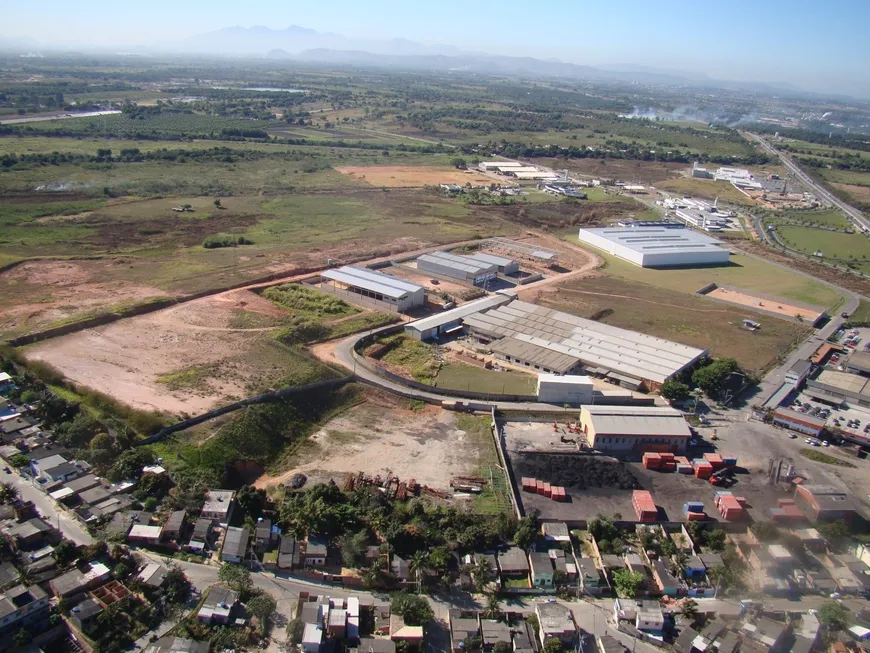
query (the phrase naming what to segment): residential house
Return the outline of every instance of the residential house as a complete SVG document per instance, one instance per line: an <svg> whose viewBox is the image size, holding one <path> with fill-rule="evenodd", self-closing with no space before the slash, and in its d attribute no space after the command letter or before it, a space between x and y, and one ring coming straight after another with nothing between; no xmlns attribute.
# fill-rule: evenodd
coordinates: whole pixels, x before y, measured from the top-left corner
<svg viewBox="0 0 870 653"><path fill-rule="evenodd" d="M486 582L493 582L498 580L499 575L496 555L488 553L474 553L472 557L468 562L477 565L482 563L486 565L487 570L486 577Z"/></svg>
<svg viewBox="0 0 870 653"><path fill-rule="evenodd" d="M390 639L378 638L371 638L365 637L360 639L358 646L350 649L350 653L396 653L396 643Z"/></svg>
<svg viewBox="0 0 870 653"><path fill-rule="evenodd" d="M328 609L328 604L324 604L309 602L302 604L300 619L304 623L312 623L320 625L325 625L325 615Z"/></svg>
<svg viewBox="0 0 870 653"><path fill-rule="evenodd" d="M179 510L171 512L167 520L162 527L161 536L161 541L168 542L180 543L184 537L187 525L187 510Z"/></svg>
<svg viewBox="0 0 870 653"><path fill-rule="evenodd" d="M65 483L65 487L72 491L75 494L91 489L100 485L100 479L96 476L92 474L88 474L71 480Z"/></svg>
<svg viewBox="0 0 870 653"><path fill-rule="evenodd" d="M512 633L513 639L512 643L513 653L538 653L537 641L530 626L526 621L522 621L518 628L514 629Z"/></svg>
<svg viewBox="0 0 870 653"><path fill-rule="evenodd" d="M695 555L690 557L687 562L683 566L685 578L694 580L706 578L706 566L699 556Z"/></svg>
<svg viewBox="0 0 870 653"><path fill-rule="evenodd" d="M226 624L232 621L231 617L234 609L238 602L238 593L228 588L220 587L212 587L206 596L197 614L197 618L201 621L211 624Z"/></svg>
<svg viewBox="0 0 870 653"><path fill-rule="evenodd" d="M295 537L289 534L281 534L277 563L278 568L283 569L292 569L299 566L300 558L300 552Z"/></svg>
<svg viewBox="0 0 870 653"><path fill-rule="evenodd" d="M672 597L677 596L681 586L679 581L670 571L665 563L661 560L654 560L652 566L652 572L656 587L659 593L663 595Z"/></svg>
<svg viewBox="0 0 870 653"><path fill-rule="evenodd" d="M411 626L407 625L401 616L394 613L390 615L389 623L390 639L395 642L403 641L414 647L422 643L424 635L422 626Z"/></svg>
<svg viewBox="0 0 870 653"><path fill-rule="evenodd" d="M511 547L504 551L499 552L497 558L498 568L502 577L513 578L528 578L530 571L530 567L528 558L525 551L518 547Z"/></svg>
<svg viewBox="0 0 870 653"><path fill-rule="evenodd" d="M84 474L90 470L90 466L84 461L74 461L70 462L65 462L50 468L42 466L41 477L48 483L64 483L74 479Z"/></svg>
<svg viewBox="0 0 870 653"><path fill-rule="evenodd" d="M601 571L597 566L593 558L579 558L577 561L580 585L582 591L588 594L597 595L606 587L606 581Z"/></svg>
<svg viewBox="0 0 870 653"><path fill-rule="evenodd" d="M53 453L41 459L36 459L31 457L30 465L32 474L34 478L46 480L42 475L42 470L52 469L69 461L64 456L57 453Z"/></svg>
<svg viewBox="0 0 870 653"><path fill-rule="evenodd" d="M208 653L209 649L209 643L196 641L172 636L166 636L144 647L143 653Z"/></svg>
<svg viewBox="0 0 870 653"><path fill-rule="evenodd" d="M89 564L88 570L84 572L78 569L74 569L50 581L50 587L54 595L59 598L68 598L93 589L105 583L111 575L110 569L105 564L93 562Z"/></svg>
<svg viewBox="0 0 870 653"><path fill-rule="evenodd" d="M47 544L55 544L59 543L61 536L60 532L52 526L41 519L35 517L14 526L6 531L15 543L18 550L29 550L43 547Z"/></svg>
<svg viewBox="0 0 870 653"><path fill-rule="evenodd" d="M0 392L7 392L14 387L14 381L12 377L8 373L4 372L0 372Z"/></svg>
<svg viewBox="0 0 870 653"><path fill-rule="evenodd" d="M400 556L393 554L390 563L390 573L395 577L399 584L405 587L412 583L409 562Z"/></svg>
<svg viewBox="0 0 870 653"><path fill-rule="evenodd" d="M614 618L617 622L622 619L634 622L634 627L641 631L660 632L664 626L664 615L658 601L617 598L614 602Z"/></svg>
<svg viewBox="0 0 870 653"><path fill-rule="evenodd" d="M73 622L77 627L81 631L93 624L96 619L104 610L103 606L99 601L89 597L70 610L69 615L69 620Z"/></svg>
<svg viewBox="0 0 870 653"><path fill-rule="evenodd" d="M744 639L748 638L752 640L762 648L770 653L775 653L781 650L782 646L790 632L790 628L788 623L774 621L766 617L758 617L754 623L746 622L742 624L741 629L744 635Z"/></svg>
<svg viewBox="0 0 870 653"><path fill-rule="evenodd" d="M0 436L4 442L11 443L26 436L24 432L34 427L36 423L21 415L0 421Z"/></svg>
<svg viewBox="0 0 870 653"><path fill-rule="evenodd" d="M551 543L555 542L562 543L570 542L570 537L568 527L565 522L543 522L541 525L542 534L547 541Z"/></svg>
<svg viewBox="0 0 870 653"><path fill-rule="evenodd" d="M144 566L137 576L137 580L147 586L156 589L162 587L168 572L167 568L159 563L153 562Z"/></svg>
<svg viewBox="0 0 870 653"><path fill-rule="evenodd" d="M20 577L20 574L16 568L12 563L7 561L0 564L0 590L4 590L7 588L17 584Z"/></svg>
<svg viewBox="0 0 870 653"><path fill-rule="evenodd" d="M213 549L212 548L211 533L213 525L212 519L201 517L195 523L192 535L187 547L190 551L201 552Z"/></svg>
<svg viewBox="0 0 870 653"><path fill-rule="evenodd" d="M37 585L16 585L0 594L0 632L10 632L44 617L44 611L49 607L49 595Z"/></svg>
<svg viewBox="0 0 870 653"><path fill-rule="evenodd" d="M139 524L148 525L153 517L152 513L142 511L134 510L132 511L116 512L109 523L106 527L106 534L108 538L119 535L127 536L133 526Z"/></svg>
<svg viewBox="0 0 870 653"><path fill-rule="evenodd" d="M112 496L110 492L100 484L87 490L78 493L79 497L84 504L91 505L97 505L111 498Z"/></svg>
<svg viewBox="0 0 870 653"><path fill-rule="evenodd" d="M553 576L554 568L550 557L548 553L536 552L529 553L529 559L531 570L532 585L537 588L546 589L553 588Z"/></svg>
<svg viewBox="0 0 870 653"><path fill-rule="evenodd" d="M327 621L327 633L331 636L340 639L344 639L347 627L347 613L346 609L334 607L329 610Z"/></svg>
<svg viewBox="0 0 870 653"><path fill-rule="evenodd" d="M700 559L707 571L711 569L720 568L724 566L724 562L720 553L701 553L696 556Z"/></svg>
<svg viewBox="0 0 870 653"><path fill-rule="evenodd" d="M157 525L135 524L130 530L127 536L128 543L156 545L160 543L162 527Z"/></svg>
<svg viewBox="0 0 870 653"><path fill-rule="evenodd" d="M235 492L230 490L213 490L206 493L204 503L201 512L200 517L209 519L215 524L226 527L231 522L235 507Z"/></svg>
<svg viewBox="0 0 870 653"><path fill-rule="evenodd" d="M255 534L255 549L258 554L262 554L273 549L278 542L279 532L278 528L272 526L271 520L261 518L257 523Z"/></svg>
<svg viewBox="0 0 870 653"><path fill-rule="evenodd" d="M538 619L540 643L542 647L548 639L554 638L558 639L568 648L573 648L577 631L572 612L566 607L558 603L535 602L535 613Z"/></svg>
<svg viewBox="0 0 870 653"><path fill-rule="evenodd" d="M319 653L324 637L324 630L319 624L305 623L303 633L301 644L302 653Z"/></svg>
<svg viewBox="0 0 870 653"><path fill-rule="evenodd" d="M304 548L301 557L301 561L305 567L322 567L326 565L328 550L328 543L327 538L316 535L310 535L304 544Z"/></svg>
<svg viewBox="0 0 870 653"><path fill-rule="evenodd" d="M700 637L699 633L690 627L683 627L681 630L679 635L674 642L674 648L677 653L700 653L700 650L695 645L696 640Z"/></svg>
<svg viewBox="0 0 870 653"><path fill-rule="evenodd" d="M449 612L449 621L451 636L451 644L453 653L461 653L465 650L464 640L480 636L480 625L477 617L465 617L461 611L452 608Z"/></svg>
<svg viewBox="0 0 870 653"><path fill-rule="evenodd" d="M498 621L481 619L480 623L484 650L489 652L499 642L503 642L508 644L512 643L511 632L508 624L502 621Z"/></svg>
<svg viewBox="0 0 870 653"><path fill-rule="evenodd" d="M250 533L247 528L227 527L220 556L222 561L237 564L242 562L246 557L250 537Z"/></svg>
<svg viewBox="0 0 870 653"><path fill-rule="evenodd" d="M606 634L596 638L597 649L599 653L628 653L628 649L620 642L611 636Z"/></svg>

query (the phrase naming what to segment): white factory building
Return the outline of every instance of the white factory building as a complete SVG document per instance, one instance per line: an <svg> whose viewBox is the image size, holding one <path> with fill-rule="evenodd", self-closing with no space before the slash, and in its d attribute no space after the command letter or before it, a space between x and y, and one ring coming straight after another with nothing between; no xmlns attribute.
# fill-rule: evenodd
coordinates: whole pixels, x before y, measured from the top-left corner
<svg viewBox="0 0 870 653"><path fill-rule="evenodd" d="M713 175L713 179L729 182L736 187L743 190L754 190L759 191L763 190L763 185L755 179L751 172L745 169L729 167L720 167Z"/></svg>
<svg viewBox="0 0 870 653"><path fill-rule="evenodd" d="M734 215L731 211L718 209L718 202L711 203L697 198L667 198L661 203L664 208L674 211L675 215L687 225L707 232L716 233L730 228L730 222Z"/></svg>
<svg viewBox="0 0 870 653"><path fill-rule="evenodd" d="M512 168L519 168L524 167L522 163L518 162L502 161L491 161L487 162L482 162L478 164L478 168L482 171L500 171L501 168L507 169Z"/></svg>
<svg viewBox="0 0 870 653"><path fill-rule="evenodd" d="M421 255L417 260L417 266L418 270L472 285L482 285L497 277L498 267L496 263L486 261L470 256L459 255L448 252L437 251Z"/></svg>
<svg viewBox="0 0 870 653"><path fill-rule="evenodd" d="M579 230L579 240L613 255L643 267L659 268L664 267L683 267L726 264L729 260L730 252L720 241L694 231L663 228L634 229L630 228L594 228Z"/></svg>
<svg viewBox="0 0 870 653"><path fill-rule="evenodd" d="M336 295L349 297L352 302L355 296L365 300L372 300L395 311L406 311L426 304L426 290L423 286L379 272L354 266L344 266L340 268L326 270L320 273L320 289Z"/></svg>
<svg viewBox="0 0 870 653"><path fill-rule="evenodd" d="M591 404L593 400L593 383L590 377L581 375L569 375L563 376L543 373L538 375L537 388L538 402L562 405L566 404L573 405Z"/></svg>

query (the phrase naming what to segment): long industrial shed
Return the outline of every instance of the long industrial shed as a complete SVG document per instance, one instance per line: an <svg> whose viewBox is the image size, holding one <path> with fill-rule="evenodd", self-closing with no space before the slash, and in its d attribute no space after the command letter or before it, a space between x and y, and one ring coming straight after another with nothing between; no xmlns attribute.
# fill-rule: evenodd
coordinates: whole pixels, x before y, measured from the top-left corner
<svg viewBox="0 0 870 653"><path fill-rule="evenodd" d="M320 273L321 285L325 290L334 288L350 294L354 294L388 304L397 311L405 311L419 306L423 306L426 302L426 289L422 286L385 274L362 268L351 266L344 266L340 268L327 270Z"/></svg>

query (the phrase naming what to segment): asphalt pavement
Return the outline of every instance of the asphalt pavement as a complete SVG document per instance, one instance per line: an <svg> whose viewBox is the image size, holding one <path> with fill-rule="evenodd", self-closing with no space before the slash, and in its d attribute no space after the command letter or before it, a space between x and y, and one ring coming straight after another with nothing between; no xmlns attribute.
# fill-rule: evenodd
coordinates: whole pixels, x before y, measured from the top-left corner
<svg viewBox="0 0 870 653"><path fill-rule="evenodd" d="M29 479L21 476L15 472L10 473L0 470L0 480L11 484L17 488L22 499L26 501L32 501L41 515L48 520L63 533L64 537L78 544L92 544L94 540L79 520L64 510L58 510L56 502L48 496Z"/></svg>

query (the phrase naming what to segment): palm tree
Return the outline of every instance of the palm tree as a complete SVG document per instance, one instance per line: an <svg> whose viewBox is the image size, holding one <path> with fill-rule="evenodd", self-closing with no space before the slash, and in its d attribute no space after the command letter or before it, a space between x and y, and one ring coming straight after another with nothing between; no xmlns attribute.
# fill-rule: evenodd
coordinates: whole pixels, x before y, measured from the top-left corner
<svg viewBox="0 0 870 653"><path fill-rule="evenodd" d="M421 550L417 550L410 558L408 562L410 571L415 575L417 582L419 591L422 581L422 574L428 563L428 554Z"/></svg>
<svg viewBox="0 0 870 653"><path fill-rule="evenodd" d="M477 557L474 561L470 572L475 588L479 593L483 593L487 585L492 569L490 561L482 557Z"/></svg>
<svg viewBox="0 0 870 653"><path fill-rule="evenodd" d="M681 610L682 615L690 619L694 619L698 614L698 605L696 601L689 599L683 602Z"/></svg>
<svg viewBox="0 0 870 653"><path fill-rule="evenodd" d="M486 594L486 603L483 613L490 619L498 620L501 616L502 612L501 611L499 596L497 592L493 591Z"/></svg>
<svg viewBox="0 0 870 653"><path fill-rule="evenodd" d="M2 482L0 485L0 504L6 504L15 502L19 497L19 492L17 488L10 483Z"/></svg>

